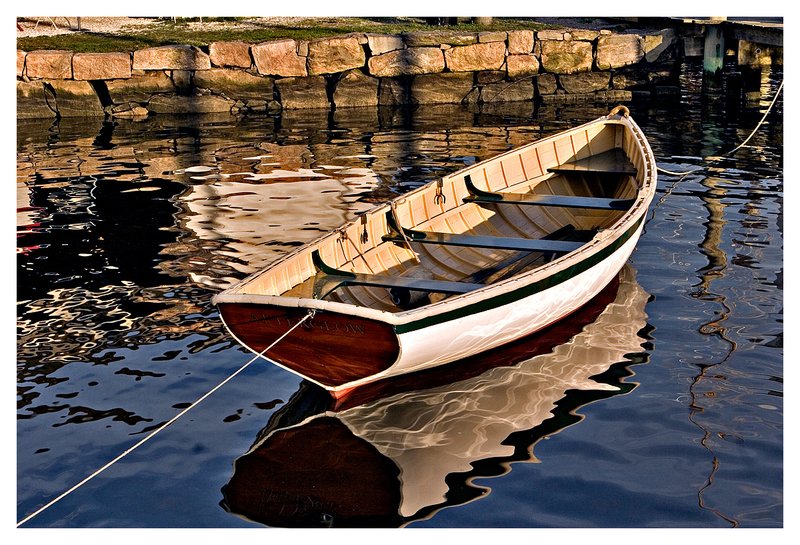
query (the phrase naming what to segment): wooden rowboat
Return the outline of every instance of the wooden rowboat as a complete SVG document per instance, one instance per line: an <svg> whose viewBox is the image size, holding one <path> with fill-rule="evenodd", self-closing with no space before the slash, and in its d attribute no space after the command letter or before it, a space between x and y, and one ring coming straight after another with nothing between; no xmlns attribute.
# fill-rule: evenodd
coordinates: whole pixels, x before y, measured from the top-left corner
<svg viewBox="0 0 800 545"><path fill-rule="evenodd" d="M537 332L581 308L613 279L633 252L656 188L656 164L647 140L624 106L618 106L608 115L465 168L365 212L359 218L294 251L215 296L214 301L228 330L239 342L257 354L339 395L360 385L453 362ZM272 344L311 312L313 316L271 348Z"/></svg>

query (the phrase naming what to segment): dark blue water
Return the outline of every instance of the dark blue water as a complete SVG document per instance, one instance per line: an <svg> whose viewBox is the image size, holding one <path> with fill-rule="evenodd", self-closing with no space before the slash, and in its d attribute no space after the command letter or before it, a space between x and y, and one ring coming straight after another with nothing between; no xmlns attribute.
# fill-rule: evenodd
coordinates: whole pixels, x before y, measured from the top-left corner
<svg viewBox="0 0 800 545"><path fill-rule="evenodd" d="M497 361L471 361L467 375L438 377L363 400L320 419L327 402L295 376L267 363L256 363L162 433L27 523L27 527L228 527L362 525L452 528L457 527L783 527L783 98L746 148L710 164L701 159L730 150L747 137L766 111L783 75L766 71L759 99L744 101L724 88L703 90L696 70L686 66L680 95L630 104L632 114L647 135L661 167L671 171L703 170L685 177L660 173L658 192L644 233L630 263L634 280L607 295L586 318L552 333L552 342L520 347ZM607 104L535 108L520 102L481 112L455 107L428 107L413 111L287 112L279 117L153 117L145 121L60 120L17 124L17 521L24 518L107 463L213 387L252 358L226 332L209 300L216 291L375 204L445 173L608 112ZM239 481L246 483L244 501L233 497ZM367 458L376 466L375 481L367 480ZM499 420L473 419L486 409ZM524 393L530 404L513 405Z"/></svg>

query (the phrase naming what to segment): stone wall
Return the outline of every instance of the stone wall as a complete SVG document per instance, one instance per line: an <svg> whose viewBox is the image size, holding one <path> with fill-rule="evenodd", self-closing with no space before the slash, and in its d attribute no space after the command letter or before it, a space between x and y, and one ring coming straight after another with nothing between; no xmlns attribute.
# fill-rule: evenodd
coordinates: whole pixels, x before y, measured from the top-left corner
<svg viewBox="0 0 800 545"><path fill-rule="evenodd" d="M17 51L17 101L19 118L66 116L143 116L152 113L192 113L266 111L454 103L483 104L522 101L556 102L585 100L626 101L636 92L651 93L660 85L671 85L679 46L673 31L669 29L647 35L578 30L523 30L476 32L430 31L394 35L358 34L308 41L286 39L255 44L240 42L213 42L205 50L190 46L163 46L122 53L75 53L68 51Z"/></svg>

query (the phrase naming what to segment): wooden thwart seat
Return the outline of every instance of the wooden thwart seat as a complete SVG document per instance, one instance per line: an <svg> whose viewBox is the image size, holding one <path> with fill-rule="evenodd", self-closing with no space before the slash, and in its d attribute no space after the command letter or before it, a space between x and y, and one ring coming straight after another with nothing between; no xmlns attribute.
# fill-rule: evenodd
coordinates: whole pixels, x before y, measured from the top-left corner
<svg viewBox="0 0 800 545"><path fill-rule="evenodd" d="M617 211L628 210L633 204L636 199L619 199L592 197L557 195L526 193L498 193L481 190L474 186L468 174L465 178L466 188L471 194L464 198L464 202L472 202L482 204L510 204L525 205L548 206L570 208L578 208Z"/></svg>
<svg viewBox="0 0 800 545"><path fill-rule="evenodd" d="M472 181L470 175L465 175L465 181L466 187L470 195L464 198L464 202L472 202L482 204L508 204L546 206L617 211L626 210L634 204L635 199L621 199L564 195L524 193L501 193L482 190L476 187ZM549 168L547 172L565 175L578 174L604 174L616 176L635 176L638 171L621 149L616 148L603 153Z"/></svg>
<svg viewBox="0 0 800 545"><path fill-rule="evenodd" d="M622 149L614 148L614 149L582 159L562 164L555 167L547 168L548 172L564 174L577 173L588 173L637 176L637 170Z"/></svg>
<svg viewBox="0 0 800 545"><path fill-rule="evenodd" d="M383 240L398 243L412 242L432 244L507 250L564 253L568 253L577 249L582 246L584 242L544 239L532 239L475 235L470 235L420 231L404 228L401 232L392 215L388 212L387 220L390 230L389 234L382 236Z"/></svg>
<svg viewBox="0 0 800 545"><path fill-rule="evenodd" d="M462 294L482 288L484 284L467 282L447 281L419 278L396 276L365 274L339 270L329 266L322 259L318 251L314 250L312 254L312 260L319 271L315 283L314 292L316 298L323 298L328 294L339 287L356 285L372 287L395 288L407 290L452 294Z"/></svg>

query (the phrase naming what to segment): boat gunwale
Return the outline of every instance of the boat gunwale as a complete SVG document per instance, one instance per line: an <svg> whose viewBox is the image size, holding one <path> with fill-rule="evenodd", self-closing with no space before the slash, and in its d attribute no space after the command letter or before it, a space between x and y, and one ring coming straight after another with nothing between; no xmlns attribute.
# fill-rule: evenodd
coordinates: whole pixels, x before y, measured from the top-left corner
<svg viewBox="0 0 800 545"><path fill-rule="evenodd" d="M241 293L241 289L276 266L295 258L351 227L358 219L346 223L289 253L230 287L214 296L212 303L249 303L327 311L380 321L396 327L457 310L520 289L566 270L602 251L619 239L621 234L629 231L642 219L654 195L657 181L654 160L650 146L637 124L628 116L603 116L596 119L491 157L448 175L453 178L463 172L481 167L528 147L543 145L574 132L579 132L597 124L612 125L621 125L631 132L635 145L641 153L644 169L633 205L610 226L598 232L592 239L579 248L535 269L467 293L452 296L440 301L414 309L394 312L340 302L309 298L288 297L275 295ZM418 193L431 190L432 182L372 208L364 213L369 215L384 214L391 209L391 202L402 202Z"/></svg>

